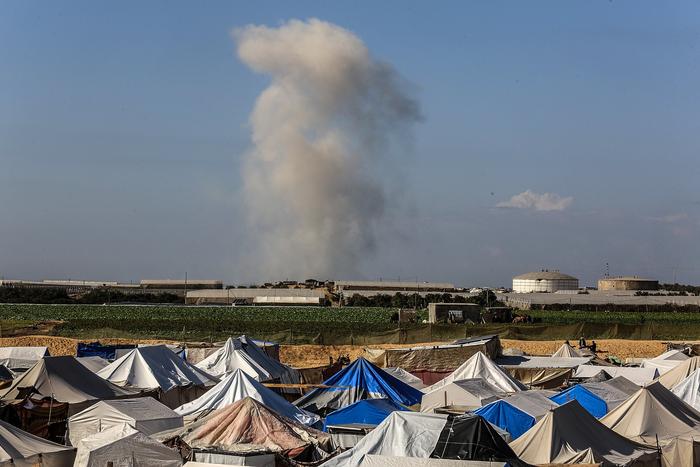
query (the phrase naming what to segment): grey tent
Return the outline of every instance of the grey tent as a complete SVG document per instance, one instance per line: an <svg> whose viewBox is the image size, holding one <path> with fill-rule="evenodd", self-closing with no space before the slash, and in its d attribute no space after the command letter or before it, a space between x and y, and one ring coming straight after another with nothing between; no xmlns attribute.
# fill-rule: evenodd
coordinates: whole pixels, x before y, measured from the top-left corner
<svg viewBox="0 0 700 467"><path fill-rule="evenodd" d="M658 466L658 452L627 439L602 424L585 410L577 401L573 400L551 410L538 422L524 434L509 444L514 452L523 460L532 464L564 463L598 463L606 467L617 466L652 467Z"/></svg>
<svg viewBox="0 0 700 467"><path fill-rule="evenodd" d="M76 453L73 448L60 445L35 436L5 422L0 420L0 466L35 467L72 467Z"/></svg>
<svg viewBox="0 0 700 467"><path fill-rule="evenodd" d="M30 369L15 380L9 388L2 393L1 400L25 399L27 396L36 399L51 398L56 401L69 404L69 414L74 414L99 400L106 400L139 396L138 392L122 388L102 379L77 361L75 357L69 356L59 356L57 357L45 357L39 361Z"/></svg>
<svg viewBox="0 0 700 467"><path fill-rule="evenodd" d="M96 373L100 370L109 365L109 361L99 356L87 356L83 357L76 357L79 362L80 363L93 372Z"/></svg>
<svg viewBox="0 0 700 467"><path fill-rule="evenodd" d="M68 419L68 431L71 444L76 446L80 440L99 432L125 423L147 435L167 430L183 427L183 417L150 396L141 398L101 401L78 413Z"/></svg>
<svg viewBox="0 0 700 467"><path fill-rule="evenodd" d="M0 347L0 364L15 372L22 372L32 367L36 362L49 355L48 347Z"/></svg>
<svg viewBox="0 0 700 467"><path fill-rule="evenodd" d="M438 408L449 407L458 408L465 412L471 410L481 407L500 398L504 395L503 391L486 380L479 378L473 378L454 381L446 385L437 388L423 395L421 402L421 412L431 412Z"/></svg>

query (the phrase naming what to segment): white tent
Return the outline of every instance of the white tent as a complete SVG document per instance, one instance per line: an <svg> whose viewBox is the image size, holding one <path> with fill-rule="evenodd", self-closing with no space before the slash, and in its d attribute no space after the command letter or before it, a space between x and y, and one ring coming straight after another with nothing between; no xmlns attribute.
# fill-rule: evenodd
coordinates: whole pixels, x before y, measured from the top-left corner
<svg viewBox="0 0 700 467"><path fill-rule="evenodd" d="M660 375L676 367L684 361L689 359L689 356L678 350L671 350L651 359L643 359L640 366L643 368L656 368Z"/></svg>
<svg viewBox="0 0 700 467"><path fill-rule="evenodd" d="M552 354L552 357L560 357L569 358L584 357L583 353L571 346L570 344L564 343L557 351Z"/></svg>
<svg viewBox="0 0 700 467"><path fill-rule="evenodd" d="M672 389L672 393L697 410L700 410L700 369L697 369Z"/></svg>
<svg viewBox="0 0 700 467"><path fill-rule="evenodd" d="M610 412L599 421L629 439L655 447L658 440L662 446L662 452L669 442L680 438L690 440L696 439L700 441L700 413L677 397L657 381L642 388L622 404ZM700 451L695 456L693 447L687 450L680 466L690 467L694 465L700 465Z"/></svg>
<svg viewBox="0 0 700 467"><path fill-rule="evenodd" d="M298 371L272 358L264 351L254 343L253 339L246 336L241 336L237 338L229 338L221 348L195 365L199 368L215 376L221 377L238 369L242 370L255 379L261 382L271 382L275 381L284 384L299 384L300 380Z"/></svg>
<svg viewBox="0 0 700 467"><path fill-rule="evenodd" d="M593 377L598 375L602 369L609 375L614 378L618 376L622 376L634 383L641 386L650 382L658 377L658 370L654 368L623 367L610 366L582 365L577 368L574 377L584 379Z"/></svg>
<svg viewBox="0 0 700 467"><path fill-rule="evenodd" d="M72 467L76 452L73 448L60 445L35 436L3 421L0 421L0 465L5 466L30 467Z"/></svg>
<svg viewBox="0 0 700 467"><path fill-rule="evenodd" d="M452 406L457 406L467 411L474 410L498 399L504 395L502 391L498 388L484 379L478 378L458 380L442 386L424 394L421 401L421 412L432 412L437 408Z"/></svg>
<svg viewBox="0 0 700 467"><path fill-rule="evenodd" d="M173 408L195 399L204 393L207 389L217 383L218 379L185 361L163 345L134 348L123 356L98 372L97 375L119 386L131 388L158 390L160 400L169 407Z"/></svg>
<svg viewBox="0 0 700 467"><path fill-rule="evenodd" d="M399 367L391 367L387 368L381 368L386 372L403 382L416 389L423 390L426 386L421 379L409 372Z"/></svg>
<svg viewBox="0 0 700 467"><path fill-rule="evenodd" d="M360 460L358 466L361 467L405 467L409 465L412 467L504 467L510 465L506 462L486 461L471 461L447 459L419 458L412 458L409 460L404 457L398 457L378 455L366 454Z"/></svg>
<svg viewBox="0 0 700 467"><path fill-rule="evenodd" d="M657 452L625 438L603 425L583 408L577 401L573 400L551 410L528 431L509 445L522 460L532 464L567 463L601 463L606 466L624 466L647 467L658 466L658 456Z"/></svg>
<svg viewBox="0 0 700 467"><path fill-rule="evenodd" d="M423 392L429 393L455 381L467 379L480 378L485 380L497 388L502 392L518 392L526 389L524 385L513 378L485 355L481 352L477 352L453 372L442 380L424 389Z"/></svg>
<svg viewBox="0 0 700 467"><path fill-rule="evenodd" d="M68 432L71 445L76 446L80 440L99 432L125 423L147 435L176 428L183 427L183 417L151 397L141 397L143 398L125 399L99 402L69 418L68 423Z"/></svg>
<svg viewBox="0 0 700 467"><path fill-rule="evenodd" d="M182 459L178 451L167 447L126 424L121 424L104 431L95 434L79 442L74 467L103 467L108 465L130 467L178 467L182 466Z"/></svg>
<svg viewBox="0 0 700 467"><path fill-rule="evenodd" d="M691 357L665 373L658 378L658 381L668 389L672 389L673 388L684 380L700 367L700 357Z"/></svg>
<svg viewBox="0 0 700 467"><path fill-rule="evenodd" d="M32 367L36 362L49 355L48 348L46 347L0 347L0 365L3 365L13 371L24 371Z"/></svg>
<svg viewBox="0 0 700 467"><path fill-rule="evenodd" d="M229 374L216 385L200 397L175 409L177 413L190 419L198 418L218 409L248 397L256 400L278 413L305 425L313 425L321 419L318 415L308 412L295 406L273 391L267 388L240 369Z"/></svg>
<svg viewBox="0 0 700 467"><path fill-rule="evenodd" d="M94 373L96 373L110 364L109 361L99 356L86 356L84 357L76 357L76 360L84 366Z"/></svg>

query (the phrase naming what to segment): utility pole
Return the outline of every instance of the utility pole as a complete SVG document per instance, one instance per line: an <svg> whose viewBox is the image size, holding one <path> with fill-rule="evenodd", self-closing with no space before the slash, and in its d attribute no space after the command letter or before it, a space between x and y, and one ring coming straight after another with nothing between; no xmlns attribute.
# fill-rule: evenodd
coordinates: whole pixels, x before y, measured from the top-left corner
<svg viewBox="0 0 700 467"><path fill-rule="evenodd" d="M187 275L187 271L185 271L185 275L184 290L184 304L186 304L187 288L187 279L188 281Z"/></svg>

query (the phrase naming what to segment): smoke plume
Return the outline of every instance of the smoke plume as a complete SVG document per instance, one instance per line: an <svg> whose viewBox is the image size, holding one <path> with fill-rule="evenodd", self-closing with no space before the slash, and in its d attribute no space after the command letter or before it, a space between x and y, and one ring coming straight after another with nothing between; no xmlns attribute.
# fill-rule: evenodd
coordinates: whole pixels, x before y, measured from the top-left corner
<svg viewBox="0 0 700 467"><path fill-rule="evenodd" d="M270 76L272 82L258 97L250 119L253 147L244 160L243 181L244 200L258 248L257 255L263 273L273 277L310 277L333 278L356 274L360 260L375 250L375 227L384 218L387 199L385 182L388 172L386 155L420 117L419 104L405 92L401 79L391 66L374 60L361 40L349 31L327 22L312 19L308 21L291 20L278 28L249 26L234 32L240 60L256 72Z"/></svg>

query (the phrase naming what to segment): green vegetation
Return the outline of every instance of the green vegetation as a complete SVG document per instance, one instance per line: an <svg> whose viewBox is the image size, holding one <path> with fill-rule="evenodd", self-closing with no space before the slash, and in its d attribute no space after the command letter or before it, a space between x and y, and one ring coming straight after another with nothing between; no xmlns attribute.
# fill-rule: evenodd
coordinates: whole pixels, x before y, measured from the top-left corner
<svg viewBox="0 0 700 467"><path fill-rule="evenodd" d="M537 323L552 324L589 323L620 324L670 323L677 323L700 324L700 313L694 312L678 312L674 311L662 312L637 312L615 311L554 311L530 310L526 312L534 318Z"/></svg>

